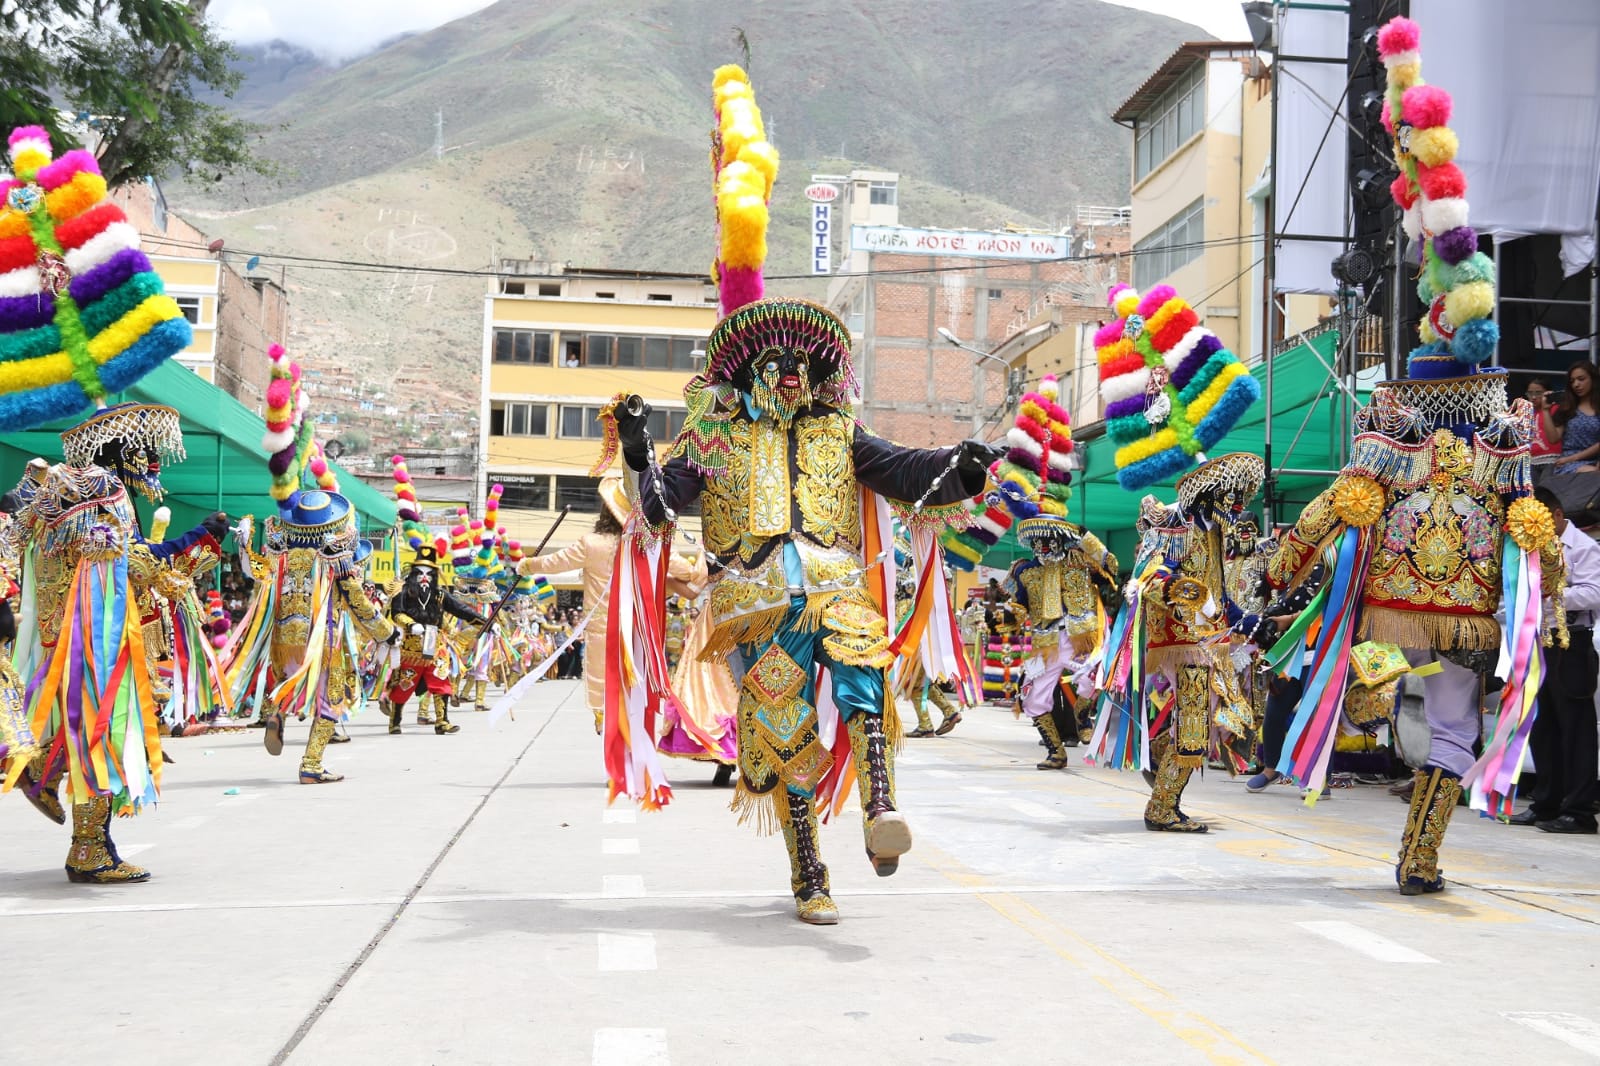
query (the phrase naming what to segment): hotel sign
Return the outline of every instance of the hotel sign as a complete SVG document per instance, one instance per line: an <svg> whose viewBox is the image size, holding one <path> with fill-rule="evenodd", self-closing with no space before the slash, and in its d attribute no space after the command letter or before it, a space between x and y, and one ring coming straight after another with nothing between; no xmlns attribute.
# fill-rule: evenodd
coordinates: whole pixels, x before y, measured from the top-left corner
<svg viewBox="0 0 1600 1066"><path fill-rule="evenodd" d="M1065 259L1070 253L1069 239L1064 235L1031 234L962 230L921 229L908 227L854 225L851 229L851 250L897 254L1012 260L1034 260Z"/></svg>

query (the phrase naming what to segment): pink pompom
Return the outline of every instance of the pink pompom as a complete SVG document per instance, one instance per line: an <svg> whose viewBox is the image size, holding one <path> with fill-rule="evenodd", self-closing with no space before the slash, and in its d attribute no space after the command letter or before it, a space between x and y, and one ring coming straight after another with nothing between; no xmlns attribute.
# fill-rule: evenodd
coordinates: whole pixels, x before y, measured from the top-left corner
<svg viewBox="0 0 1600 1066"><path fill-rule="evenodd" d="M1097 331L1094 338L1094 344L1097 349L1105 347L1116 342L1123 334L1123 322L1119 319L1103 324Z"/></svg>
<svg viewBox="0 0 1600 1066"><path fill-rule="evenodd" d="M1394 179L1390 187L1391 194L1396 203L1403 209L1409 209L1416 202L1416 197L1409 180L1405 175L1401 174Z"/></svg>
<svg viewBox="0 0 1600 1066"><path fill-rule="evenodd" d="M1418 169L1418 181L1424 194L1431 200L1439 200L1464 197L1467 189L1466 177L1455 163L1446 163L1435 167L1429 167L1419 164Z"/></svg>
<svg viewBox="0 0 1600 1066"><path fill-rule="evenodd" d="M292 392L292 386L288 378L275 378L269 383L266 396L268 408L287 408L291 402Z"/></svg>
<svg viewBox="0 0 1600 1066"><path fill-rule="evenodd" d="M1118 297L1122 292L1131 288L1132 286L1126 283L1118 283L1109 289L1107 301L1108 306L1115 308Z"/></svg>
<svg viewBox="0 0 1600 1066"><path fill-rule="evenodd" d="M1380 122L1384 129L1393 137L1395 131L1389 101L1386 97L1382 104L1380 114Z"/></svg>
<svg viewBox="0 0 1600 1066"><path fill-rule="evenodd" d="M269 346L268 350L268 354L271 359L276 360L281 359L285 353L284 347L280 344L274 343Z"/></svg>
<svg viewBox="0 0 1600 1066"><path fill-rule="evenodd" d="M1151 316L1169 301L1177 296L1176 290L1171 285L1160 285L1153 288L1145 294L1138 307L1138 313L1146 318Z"/></svg>
<svg viewBox="0 0 1600 1066"><path fill-rule="evenodd" d="M218 633L211 638L211 642L214 648L219 649L224 648L227 643L227 637Z"/></svg>
<svg viewBox="0 0 1600 1066"><path fill-rule="evenodd" d="M319 455L313 458L309 464L310 471L314 477L320 478L328 472L328 466L325 460Z"/></svg>
<svg viewBox="0 0 1600 1066"><path fill-rule="evenodd" d="M9 145L14 146L23 140L38 140L49 141L48 131L40 126L34 125L15 128L9 138Z"/></svg>
<svg viewBox="0 0 1600 1066"><path fill-rule="evenodd" d="M396 483L401 486L408 485L410 482L408 471L402 467L397 467L394 471L393 478Z"/></svg>
<svg viewBox="0 0 1600 1066"><path fill-rule="evenodd" d="M1378 35L1378 46L1380 55L1385 57L1417 49L1420 41L1420 29L1416 22L1401 16L1393 19L1383 26Z"/></svg>
<svg viewBox="0 0 1600 1066"><path fill-rule="evenodd" d="M1434 85L1417 85L1404 91L1402 98L1402 116L1406 122L1419 129L1424 129L1446 125L1451 117L1452 99L1448 92Z"/></svg>

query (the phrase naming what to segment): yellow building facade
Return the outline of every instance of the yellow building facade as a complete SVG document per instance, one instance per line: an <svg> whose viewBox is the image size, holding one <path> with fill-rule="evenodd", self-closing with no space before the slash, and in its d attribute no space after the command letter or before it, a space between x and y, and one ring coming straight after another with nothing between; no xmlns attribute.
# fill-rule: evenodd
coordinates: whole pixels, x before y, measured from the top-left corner
<svg viewBox="0 0 1600 1066"><path fill-rule="evenodd" d="M214 257L186 257L150 253L149 258L157 274L161 277L166 293L176 301L191 325L194 336L189 346L174 357L176 361L188 367L205 380L215 384L216 349L221 263Z"/></svg>
<svg viewBox="0 0 1600 1066"><path fill-rule="evenodd" d="M1134 253L1133 284L1142 292L1158 284L1170 284L1197 309L1207 327L1246 363L1259 362L1270 346L1316 324L1331 308L1325 296L1279 294L1281 312L1268 338L1269 265L1266 247L1271 190L1271 78L1249 43L1200 42L1181 45L1114 113L1112 119L1133 129L1134 147L1131 162L1131 232Z"/></svg>
<svg viewBox="0 0 1600 1066"><path fill-rule="evenodd" d="M600 453L602 434L597 411L620 392L640 395L652 406L651 435L662 449L678 434L684 418L683 388L702 365L704 342L718 317L715 288L703 276L578 269L507 260L492 292L485 297L480 424L479 500L490 485L502 484L501 521L510 536L531 548L543 538L564 506L571 510L545 551L568 545L593 526L600 504L589 472ZM679 528L698 537L698 515L687 515Z"/></svg>

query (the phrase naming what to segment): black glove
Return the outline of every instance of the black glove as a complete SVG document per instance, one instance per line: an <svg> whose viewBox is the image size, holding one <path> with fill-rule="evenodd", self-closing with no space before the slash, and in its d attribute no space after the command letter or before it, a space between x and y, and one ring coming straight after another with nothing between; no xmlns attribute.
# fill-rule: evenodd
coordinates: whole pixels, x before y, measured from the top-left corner
<svg viewBox="0 0 1600 1066"><path fill-rule="evenodd" d="M11 641L15 639L16 633L16 624L13 612L8 600L0 600L0 640Z"/></svg>
<svg viewBox="0 0 1600 1066"><path fill-rule="evenodd" d="M392 646L399 642L401 635L401 630L399 626L394 626L384 641L385 645Z"/></svg>
<svg viewBox="0 0 1600 1066"><path fill-rule="evenodd" d="M631 469L641 471L647 468L649 459L649 440L647 426L652 409L648 403L643 404L638 414L631 414L620 402L613 412L624 457Z"/></svg>
<svg viewBox="0 0 1600 1066"><path fill-rule="evenodd" d="M986 476L989 468L1004 455L1004 448L969 438L957 445L957 469L969 483L979 477Z"/></svg>
<svg viewBox="0 0 1600 1066"><path fill-rule="evenodd" d="M202 521L201 525L205 532L220 544L227 535L229 528L228 517L225 512L218 511L210 515Z"/></svg>

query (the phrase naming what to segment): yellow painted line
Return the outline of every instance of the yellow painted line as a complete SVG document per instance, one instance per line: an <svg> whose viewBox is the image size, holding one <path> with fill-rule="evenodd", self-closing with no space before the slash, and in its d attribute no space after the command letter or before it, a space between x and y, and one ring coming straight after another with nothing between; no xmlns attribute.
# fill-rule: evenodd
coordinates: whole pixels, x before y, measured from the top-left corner
<svg viewBox="0 0 1600 1066"><path fill-rule="evenodd" d="M1245 1066L1250 1063L1271 1064L1275 1061L1210 1018L1183 1005L1179 997L1017 895L1001 892L978 894L984 903L1106 989L1112 995L1140 1012L1217 1066ZM953 882L966 887L979 887L993 882L937 849L921 846L923 861Z"/></svg>

